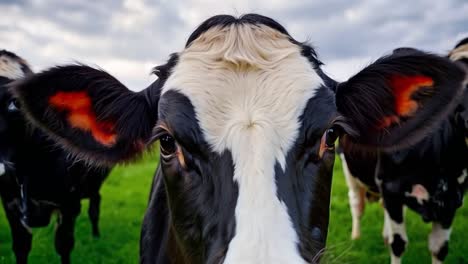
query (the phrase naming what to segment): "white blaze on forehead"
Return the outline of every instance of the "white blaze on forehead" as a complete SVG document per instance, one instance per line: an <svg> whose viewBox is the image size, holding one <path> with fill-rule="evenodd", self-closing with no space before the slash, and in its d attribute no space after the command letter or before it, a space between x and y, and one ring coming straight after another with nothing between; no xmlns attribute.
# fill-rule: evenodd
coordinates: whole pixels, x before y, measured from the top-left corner
<svg viewBox="0 0 468 264"><path fill-rule="evenodd" d="M24 77L25 75L22 69L21 63L12 58L8 56L4 55L0 55L0 76L5 77L12 80L20 79Z"/></svg>
<svg viewBox="0 0 468 264"><path fill-rule="evenodd" d="M305 263L298 251L298 235L294 229L285 205L278 199L274 165L277 161L284 171L286 155L297 138L301 124L299 119L305 108L306 104L315 94L322 81L306 58L302 56L300 47L290 42L287 36L265 26L241 25L235 25L223 28L213 28L204 33L180 54L179 61L163 88L163 94L169 90L176 90L189 98L194 106L197 118L206 140L217 154L227 150L232 153L234 165L234 179L238 184L239 194L235 211L236 233L229 246L224 263Z"/></svg>

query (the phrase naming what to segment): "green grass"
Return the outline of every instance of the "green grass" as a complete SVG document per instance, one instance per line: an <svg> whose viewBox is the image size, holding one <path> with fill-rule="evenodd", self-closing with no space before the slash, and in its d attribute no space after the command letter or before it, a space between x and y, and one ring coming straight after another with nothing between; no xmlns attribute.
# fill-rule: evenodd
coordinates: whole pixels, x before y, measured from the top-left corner
<svg viewBox="0 0 468 264"><path fill-rule="evenodd" d="M82 201L82 213L77 221L75 233L76 242L72 255L72 262L85 264L102 263L138 263L138 248L141 222L146 208L151 181L157 164L156 155L148 155L139 163L125 167L121 166L115 168L102 188L101 227L101 237L95 240L91 235L91 228L87 215L88 201ZM347 191L339 160L337 159L334 177L331 216L328 244L328 250L324 262L331 263L389 263L389 256L381 237L381 232L383 216L381 206L376 203L367 206L362 222L362 232L361 239L357 241L350 241L351 223L351 217L348 206ZM407 216L407 226L410 244L404 258L404 263L430 263L430 257L427 247L427 239L430 229L430 224L424 224L416 214L408 211ZM450 246L450 252L446 263L468 263L468 245L465 241L468 230L468 210L466 207L458 211ZM33 248L29 258L30 263L46 263L50 264L59 263L59 258L56 254L53 243L54 223L48 227L34 230ZM0 212L0 263L14 263L14 259L11 249L11 239L8 225L2 209Z"/></svg>

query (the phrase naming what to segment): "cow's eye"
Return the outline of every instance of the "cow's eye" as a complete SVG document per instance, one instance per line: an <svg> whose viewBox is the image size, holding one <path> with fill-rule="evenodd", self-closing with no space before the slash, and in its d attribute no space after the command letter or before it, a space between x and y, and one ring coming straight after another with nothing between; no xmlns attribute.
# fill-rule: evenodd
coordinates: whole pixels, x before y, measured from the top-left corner
<svg viewBox="0 0 468 264"><path fill-rule="evenodd" d="M160 140L160 146L161 154L164 156L169 156L175 153L177 149L176 143L173 137L168 134L164 134L159 138Z"/></svg>
<svg viewBox="0 0 468 264"><path fill-rule="evenodd" d="M337 129L332 127L327 130L325 136L325 143L327 147L331 149L334 148L335 141L336 141L339 136Z"/></svg>
<svg viewBox="0 0 468 264"><path fill-rule="evenodd" d="M11 99L13 100L10 100L8 104L8 108L7 108L9 112L15 112L19 110L19 105L16 99Z"/></svg>

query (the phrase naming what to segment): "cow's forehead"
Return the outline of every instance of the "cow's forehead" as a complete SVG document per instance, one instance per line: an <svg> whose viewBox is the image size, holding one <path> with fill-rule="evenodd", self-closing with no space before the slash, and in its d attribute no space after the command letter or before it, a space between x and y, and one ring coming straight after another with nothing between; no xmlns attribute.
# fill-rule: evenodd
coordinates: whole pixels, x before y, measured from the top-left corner
<svg viewBox="0 0 468 264"><path fill-rule="evenodd" d="M302 47L292 42L290 37L274 29L264 25L246 24L234 24L229 26L211 28L194 40L185 50L178 54L178 63L173 69L162 90L162 97L168 91L177 91L188 97L195 109L196 116L207 140L216 151L221 152L228 147L222 132L236 128L240 129L271 126L280 129L289 130L285 123L297 121L292 118L301 114L306 103L315 93L318 88L323 85L323 81L315 71L314 67L308 59L302 55ZM289 131L278 131L281 135L291 134L294 128Z"/></svg>
<svg viewBox="0 0 468 264"><path fill-rule="evenodd" d="M316 95L323 82L308 59L302 55L300 46L292 42L288 36L267 26L248 24L235 24L225 27L215 27L202 34L180 53L178 63L173 69L162 90L162 98L169 91L178 91L191 101L199 125L206 141L215 152L222 153L228 150L232 155L234 170L233 179L238 183L239 191L236 208L236 233L230 244L225 263L303 263L297 249L298 237L289 218L287 209L277 196L277 190L275 178L275 164L280 164L284 171L286 167L286 155L297 139L301 125L301 117L309 100ZM257 254L253 245L263 244L268 248L269 254Z"/></svg>

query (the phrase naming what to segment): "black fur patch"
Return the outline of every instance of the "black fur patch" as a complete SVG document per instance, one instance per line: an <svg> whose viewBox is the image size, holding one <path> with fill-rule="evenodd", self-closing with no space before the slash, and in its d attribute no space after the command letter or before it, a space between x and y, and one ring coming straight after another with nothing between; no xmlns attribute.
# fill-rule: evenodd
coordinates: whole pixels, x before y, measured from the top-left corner
<svg viewBox="0 0 468 264"><path fill-rule="evenodd" d="M458 41L457 45L454 47L457 48L463 45L468 44L468 37L466 38L465 38L459 42Z"/></svg>
<svg viewBox="0 0 468 264"><path fill-rule="evenodd" d="M290 35L285 28L277 22L271 18L256 14L247 14L237 18L230 15L217 15L210 18L203 22L190 36L187 41L186 46L187 47L196 39L202 34L210 29L214 27L219 27L223 28L235 24L245 24L264 25L274 29L288 36Z"/></svg>
<svg viewBox="0 0 468 264"><path fill-rule="evenodd" d="M161 166L153 187L150 204L146 213L142 234L142 247L141 254L143 264L150 260L171 258L170 260L190 254L190 260L195 263L219 263L225 256L230 241L235 234L235 210L238 194L238 188L233 179L234 169L232 158L229 150L221 154L214 153L204 139L203 134L196 117L195 110L189 98L177 91L169 90L161 98L159 104L159 123L164 124L165 130L159 127L155 128L155 139L161 134L170 133L183 153L185 164L185 168L181 167L179 162L176 158L161 159ZM164 179L164 186L156 188L156 183L161 185ZM153 215L158 215L162 219L155 220Z"/></svg>
<svg viewBox="0 0 468 264"><path fill-rule="evenodd" d="M208 145L204 140L202 131L197 120L194 108L190 100L184 95L174 90L170 90L165 93L161 99L159 105L159 121L164 123L171 130L173 137L187 149L190 153L195 154L209 153L210 149Z"/></svg>
<svg viewBox="0 0 468 264"><path fill-rule="evenodd" d="M11 82L12 82L12 80L8 78L1 76L0 77L0 87L2 87Z"/></svg>
<svg viewBox="0 0 468 264"><path fill-rule="evenodd" d="M159 79L162 83L161 82L161 87L167 79L170 75L172 70L176 65L178 61L179 57L177 53L174 53L170 55L169 59L166 64L154 67L153 70L153 74L155 74Z"/></svg>
<svg viewBox="0 0 468 264"><path fill-rule="evenodd" d="M391 248L394 256L401 257L405 250L406 244L406 243L399 234L394 234L394 238L392 243L391 244Z"/></svg>
<svg viewBox="0 0 468 264"><path fill-rule="evenodd" d="M443 262L448 254L449 247L448 246L448 241L446 241L446 243L445 241L443 245L439 250L439 251L436 255L435 257L439 260Z"/></svg>

